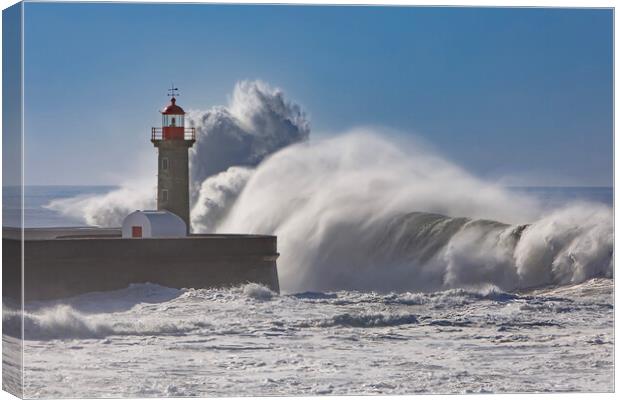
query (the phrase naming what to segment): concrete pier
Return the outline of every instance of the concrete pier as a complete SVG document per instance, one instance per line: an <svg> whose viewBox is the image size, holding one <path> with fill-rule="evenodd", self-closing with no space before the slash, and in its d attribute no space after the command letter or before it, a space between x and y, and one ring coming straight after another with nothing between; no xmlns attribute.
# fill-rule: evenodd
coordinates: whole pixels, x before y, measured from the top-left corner
<svg viewBox="0 0 620 400"><path fill-rule="evenodd" d="M279 288L276 264L277 256L277 238L273 236L251 235L190 235L186 237L166 238L122 239L120 229L77 228L26 228L24 232L23 251L24 275L23 279L25 300L41 300L67 297L88 292L122 289L133 283L152 283L175 288L201 288L234 286L250 282L260 283L277 292ZM3 227L3 295L17 299L21 298L21 256L22 252L21 229Z"/></svg>

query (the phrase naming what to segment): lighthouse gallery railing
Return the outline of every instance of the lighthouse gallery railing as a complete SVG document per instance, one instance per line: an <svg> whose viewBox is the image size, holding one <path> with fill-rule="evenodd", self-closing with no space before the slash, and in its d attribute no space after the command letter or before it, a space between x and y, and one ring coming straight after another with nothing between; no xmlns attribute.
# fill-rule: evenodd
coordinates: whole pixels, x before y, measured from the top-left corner
<svg viewBox="0 0 620 400"><path fill-rule="evenodd" d="M151 140L162 140L163 138L163 128L153 127L152 130ZM196 134L195 132L195 128L191 127L193 128L184 128L184 140L191 140L195 141Z"/></svg>

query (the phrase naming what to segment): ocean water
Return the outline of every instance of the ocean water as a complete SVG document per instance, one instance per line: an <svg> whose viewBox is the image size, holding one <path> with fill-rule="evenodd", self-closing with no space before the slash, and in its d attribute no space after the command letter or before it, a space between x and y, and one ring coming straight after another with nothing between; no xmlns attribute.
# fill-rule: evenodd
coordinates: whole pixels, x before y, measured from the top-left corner
<svg viewBox="0 0 620 400"><path fill-rule="evenodd" d="M95 293L65 300L27 305L24 353L26 397L100 397L299 395L595 391L613 391L613 285L610 279L594 279L578 285L521 293L506 293L490 288L476 291L452 290L426 294L414 293L385 294L354 292L308 293L276 295L255 284L229 289L178 290L145 284L110 293ZM14 338L4 337L5 344Z"/></svg>
<svg viewBox="0 0 620 400"><path fill-rule="evenodd" d="M87 225L82 220L58 213L58 212L46 207L52 200L65 199L103 194L112 190L116 187L110 186L46 186L42 185L36 186L25 186L23 199L24 203L24 227L55 227L82 226ZM17 227L21 226L21 215L20 211L22 199L22 195L18 187L12 186L3 186L3 226L8 226Z"/></svg>
<svg viewBox="0 0 620 400"><path fill-rule="evenodd" d="M290 291L279 295L253 283L226 289L173 289L150 284L137 284L118 291L86 294L72 298L30 303L25 305L24 390L25 397L112 397L382 394L592 391L614 391L613 278L588 264L588 275L581 280L541 285L537 288L506 290L484 280L496 266L484 265L477 274L478 281L455 288L432 290L346 290ZM45 207L52 199L104 193L111 188L40 187L26 189L26 226L82 225L83 221L72 219ZM610 208L613 202L612 188L513 188L537 199L550 211L576 202ZM19 315L5 300L3 313L5 366L21 357L15 349ZM485 223L485 229L506 229L496 223ZM583 262L577 248L568 257Z"/></svg>

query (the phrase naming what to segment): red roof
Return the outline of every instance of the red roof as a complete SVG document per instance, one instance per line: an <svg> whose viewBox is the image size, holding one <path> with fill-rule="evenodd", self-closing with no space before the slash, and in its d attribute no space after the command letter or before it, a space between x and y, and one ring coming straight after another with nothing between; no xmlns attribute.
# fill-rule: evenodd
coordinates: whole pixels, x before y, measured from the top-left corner
<svg viewBox="0 0 620 400"><path fill-rule="evenodd" d="M173 96L171 99L170 105L169 103L161 112L163 114L170 115L172 114L177 115L183 115L185 114L184 110L180 107L176 105L176 100Z"/></svg>

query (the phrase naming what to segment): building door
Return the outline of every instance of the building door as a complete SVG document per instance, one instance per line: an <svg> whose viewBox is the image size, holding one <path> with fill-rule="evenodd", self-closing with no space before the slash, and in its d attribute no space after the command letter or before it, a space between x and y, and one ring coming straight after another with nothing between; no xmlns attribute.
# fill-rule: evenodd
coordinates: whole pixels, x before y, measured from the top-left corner
<svg viewBox="0 0 620 400"><path fill-rule="evenodd" d="M140 226L132 226L132 238L141 238L142 236L142 227Z"/></svg>

